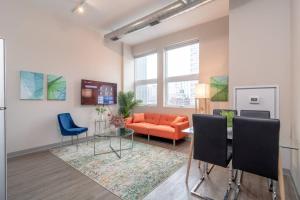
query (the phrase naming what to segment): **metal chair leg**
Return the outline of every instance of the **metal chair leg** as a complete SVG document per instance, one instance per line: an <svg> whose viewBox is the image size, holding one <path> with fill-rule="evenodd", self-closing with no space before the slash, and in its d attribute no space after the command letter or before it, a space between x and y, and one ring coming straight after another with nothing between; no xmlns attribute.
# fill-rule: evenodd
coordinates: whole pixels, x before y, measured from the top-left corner
<svg viewBox="0 0 300 200"><path fill-rule="evenodd" d="M237 185L234 196L234 200L237 200L240 189L241 179L242 175L242 171L238 170L237 170L236 185Z"/></svg>
<svg viewBox="0 0 300 200"><path fill-rule="evenodd" d="M72 146L74 144L73 140L73 136L71 136L72 140Z"/></svg>
<svg viewBox="0 0 300 200"><path fill-rule="evenodd" d="M77 134L77 142L76 147L78 151L78 149L79 139Z"/></svg>
<svg viewBox="0 0 300 200"><path fill-rule="evenodd" d="M277 200L278 199L277 194L277 185L275 181L273 180L271 180L272 184L272 192L273 190L272 198L273 200Z"/></svg>
<svg viewBox="0 0 300 200"><path fill-rule="evenodd" d="M176 145L176 141L177 140L173 139L173 147L177 146Z"/></svg>
<svg viewBox="0 0 300 200"><path fill-rule="evenodd" d="M268 179L268 188L270 192L273 192L273 183L272 179Z"/></svg>
<svg viewBox="0 0 300 200"><path fill-rule="evenodd" d="M232 177L234 176L233 173L232 163L230 163L229 166L229 176L228 187L225 194L224 198L225 199L223 200L228 199L229 196L232 188Z"/></svg>
<svg viewBox="0 0 300 200"><path fill-rule="evenodd" d="M148 135L148 143L150 140L150 135Z"/></svg>
<svg viewBox="0 0 300 200"><path fill-rule="evenodd" d="M61 137L61 149L63 146L63 134Z"/></svg>
<svg viewBox="0 0 300 200"><path fill-rule="evenodd" d="M88 132L86 132L86 142L88 146Z"/></svg>
<svg viewBox="0 0 300 200"><path fill-rule="evenodd" d="M191 194L192 194L203 199L207 199L207 197L204 197L200 195L200 194L196 192L201 185L205 179L205 174L207 173L206 170L206 165L204 168L204 171L201 170L201 167L199 167L200 172L202 175L200 179L193 188L192 187Z"/></svg>
<svg viewBox="0 0 300 200"><path fill-rule="evenodd" d="M200 166L199 168L200 172L202 175L202 177L200 179L193 188L192 187L191 193L196 196L201 198L202 199L211 199L211 198L204 196L203 196L200 194L196 192L201 185L205 180L205 176L208 176L212 170L214 166L213 164L209 169L208 164L209 163L205 163L204 166L204 170L202 171Z"/></svg>

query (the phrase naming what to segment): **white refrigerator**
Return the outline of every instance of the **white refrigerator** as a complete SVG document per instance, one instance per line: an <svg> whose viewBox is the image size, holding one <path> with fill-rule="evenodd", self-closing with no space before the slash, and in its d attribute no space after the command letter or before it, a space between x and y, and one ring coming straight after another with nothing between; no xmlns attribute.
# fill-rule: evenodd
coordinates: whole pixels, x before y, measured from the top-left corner
<svg viewBox="0 0 300 200"><path fill-rule="evenodd" d="M5 97L5 46L4 39L0 39L0 199L2 200L6 200L6 153L6 149L5 128L5 114L6 110Z"/></svg>

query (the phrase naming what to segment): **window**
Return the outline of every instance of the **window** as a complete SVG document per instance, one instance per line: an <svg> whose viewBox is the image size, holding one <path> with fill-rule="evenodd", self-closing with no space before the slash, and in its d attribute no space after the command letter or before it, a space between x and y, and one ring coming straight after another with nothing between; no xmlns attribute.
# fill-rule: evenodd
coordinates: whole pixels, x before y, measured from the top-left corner
<svg viewBox="0 0 300 200"><path fill-rule="evenodd" d="M165 54L166 61L165 66L165 106L184 107L194 107L195 101L195 87L198 82L199 78L199 43L197 42L187 44L183 45L169 48L166 49Z"/></svg>
<svg viewBox="0 0 300 200"><path fill-rule="evenodd" d="M156 105L157 103L157 53L152 53L154 54L150 54L143 56L135 58L135 91L136 99L141 100L143 105Z"/></svg>

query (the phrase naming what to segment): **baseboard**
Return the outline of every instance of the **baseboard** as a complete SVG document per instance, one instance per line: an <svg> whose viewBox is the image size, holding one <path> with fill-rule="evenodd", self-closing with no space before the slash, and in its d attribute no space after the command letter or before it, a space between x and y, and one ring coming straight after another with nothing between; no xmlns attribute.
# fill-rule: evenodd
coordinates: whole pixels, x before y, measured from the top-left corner
<svg viewBox="0 0 300 200"><path fill-rule="evenodd" d="M34 153L45 151L55 148L60 147L61 145L60 141L59 143L55 143L38 147L33 148L19 151L8 153L7 156L8 159L12 158L29 154ZM72 141L70 140L63 142L63 145L71 145L72 143ZM83 138L79 138L79 143L86 142L86 138L85 137ZM91 141L93 138L93 136L88 136L88 140ZM74 139L74 144L76 144L76 139Z"/></svg>
<svg viewBox="0 0 300 200"><path fill-rule="evenodd" d="M297 195L297 199L295 200L300 200L300 195L299 193L300 191L297 191L297 188L293 177L290 170L288 169L283 169L283 175L288 176L292 182L293 190L294 190L296 195Z"/></svg>

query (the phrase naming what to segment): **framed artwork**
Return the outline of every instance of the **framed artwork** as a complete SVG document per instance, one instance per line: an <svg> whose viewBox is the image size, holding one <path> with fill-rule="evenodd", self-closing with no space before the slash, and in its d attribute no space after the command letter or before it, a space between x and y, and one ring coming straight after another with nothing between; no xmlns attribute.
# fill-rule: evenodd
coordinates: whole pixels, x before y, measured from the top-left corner
<svg viewBox="0 0 300 200"><path fill-rule="evenodd" d="M47 75L47 96L48 100L66 100L66 81L64 77L63 76L51 75Z"/></svg>
<svg viewBox="0 0 300 200"><path fill-rule="evenodd" d="M26 71L20 71L20 99L25 100L42 100L44 97L44 84L43 86L44 80L44 75L41 73L32 72Z"/></svg>
<svg viewBox="0 0 300 200"><path fill-rule="evenodd" d="M210 78L210 87L211 101L214 102L221 102L228 101L228 76L216 76Z"/></svg>

